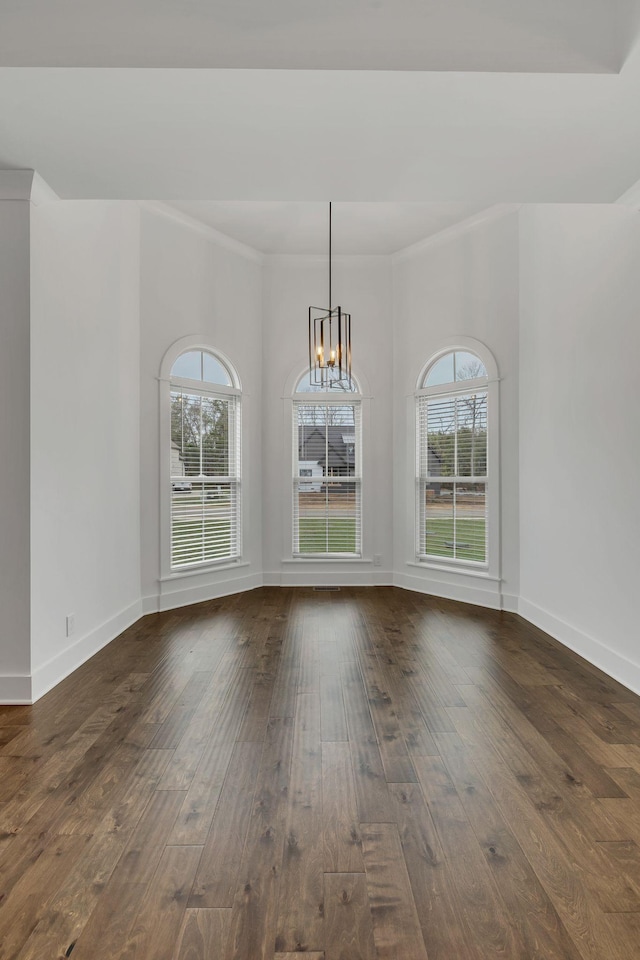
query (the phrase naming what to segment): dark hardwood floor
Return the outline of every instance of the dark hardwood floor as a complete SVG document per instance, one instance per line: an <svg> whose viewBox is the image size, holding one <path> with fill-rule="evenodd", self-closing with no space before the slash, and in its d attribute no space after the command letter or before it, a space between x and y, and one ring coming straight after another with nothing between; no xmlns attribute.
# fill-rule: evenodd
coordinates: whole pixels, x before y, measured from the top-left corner
<svg viewBox="0 0 640 960"><path fill-rule="evenodd" d="M285 960L302 951L311 960L627 960L640 957L640 699L519 618L388 588L343 589L337 592L268 588L144 619L32 707L0 707L0 958L30 960Z"/></svg>

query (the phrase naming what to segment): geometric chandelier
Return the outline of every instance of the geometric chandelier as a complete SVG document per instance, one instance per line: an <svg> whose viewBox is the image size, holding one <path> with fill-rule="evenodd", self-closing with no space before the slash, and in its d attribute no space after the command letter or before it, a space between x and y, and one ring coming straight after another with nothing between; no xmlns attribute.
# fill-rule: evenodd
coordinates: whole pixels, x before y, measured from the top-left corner
<svg viewBox="0 0 640 960"><path fill-rule="evenodd" d="M332 307L332 203L329 203L329 308L309 307L309 362L311 383L325 388L352 389L351 368L351 315L343 311L340 306Z"/></svg>

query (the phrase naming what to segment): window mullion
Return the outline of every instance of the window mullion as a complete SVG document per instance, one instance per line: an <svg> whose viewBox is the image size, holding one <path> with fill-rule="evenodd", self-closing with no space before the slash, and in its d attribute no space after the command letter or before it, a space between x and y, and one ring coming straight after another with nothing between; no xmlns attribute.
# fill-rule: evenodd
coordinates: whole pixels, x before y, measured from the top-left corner
<svg viewBox="0 0 640 960"><path fill-rule="evenodd" d="M329 484L325 481L325 518L324 523L325 545L326 553L329 553ZM329 414L329 404L324 407L325 413L325 479L329 474L329 458L328 454L329 448L328 440Z"/></svg>
<svg viewBox="0 0 640 960"><path fill-rule="evenodd" d="M203 465L203 398L200 396L199 403L199 475L200 477L204 476Z"/></svg>
<svg viewBox="0 0 640 960"><path fill-rule="evenodd" d="M454 559L457 559L458 548L457 545L457 502L458 484L454 482L453 487L452 505L453 519L453 535L452 539L453 545L453 553Z"/></svg>
<svg viewBox="0 0 640 960"><path fill-rule="evenodd" d="M458 433L459 429L458 412L458 398L454 398L454 404L454 475L459 475L458 452ZM455 363L455 353L454 355L454 365Z"/></svg>

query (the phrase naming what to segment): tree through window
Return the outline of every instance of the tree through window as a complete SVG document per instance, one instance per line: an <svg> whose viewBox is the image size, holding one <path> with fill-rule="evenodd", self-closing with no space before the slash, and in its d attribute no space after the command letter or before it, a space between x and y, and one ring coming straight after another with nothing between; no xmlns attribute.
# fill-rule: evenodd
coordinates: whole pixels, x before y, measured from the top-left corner
<svg viewBox="0 0 640 960"><path fill-rule="evenodd" d="M236 385L237 379L219 358L205 350L190 350L180 355L174 363L171 372L171 568L238 558L241 552L240 504L240 392Z"/></svg>
<svg viewBox="0 0 640 960"><path fill-rule="evenodd" d="M487 562L488 411L487 370L479 357L467 351L450 351L430 364L417 393L417 551L419 559L441 559L483 564Z"/></svg>

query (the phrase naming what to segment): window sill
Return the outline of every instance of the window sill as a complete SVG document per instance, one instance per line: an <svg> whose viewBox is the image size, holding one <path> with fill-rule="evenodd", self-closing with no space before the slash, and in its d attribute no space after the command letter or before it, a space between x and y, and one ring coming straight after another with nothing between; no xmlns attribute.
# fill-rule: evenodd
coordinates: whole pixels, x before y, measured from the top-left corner
<svg viewBox="0 0 640 960"><path fill-rule="evenodd" d="M234 569L250 566L248 561L239 560L237 561L223 562L219 564L214 564L197 567L192 567L188 569L166 575L159 578L159 582L169 582L190 577L207 575L218 571Z"/></svg>
<svg viewBox="0 0 640 960"><path fill-rule="evenodd" d="M286 558L281 560L282 564L315 563L319 563L323 564L332 563L372 565L373 560L359 557L310 557L302 557Z"/></svg>
<svg viewBox="0 0 640 960"><path fill-rule="evenodd" d="M406 561L406 565L421 569L434 570L451 574L473 577L496 582L501 583L503 578L491 575L488 570L480 570L469 567L457 566L434 563L427 561Z"/></svg>

